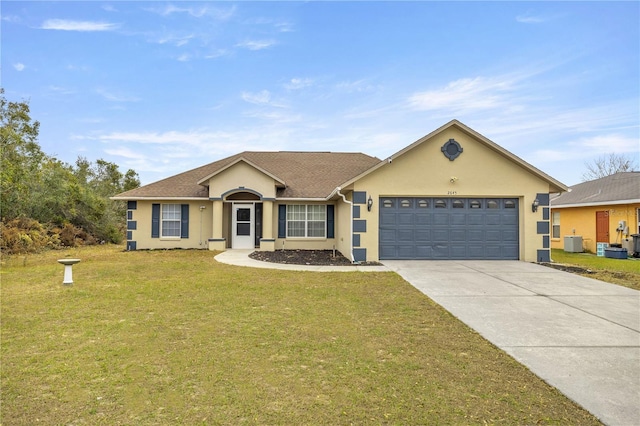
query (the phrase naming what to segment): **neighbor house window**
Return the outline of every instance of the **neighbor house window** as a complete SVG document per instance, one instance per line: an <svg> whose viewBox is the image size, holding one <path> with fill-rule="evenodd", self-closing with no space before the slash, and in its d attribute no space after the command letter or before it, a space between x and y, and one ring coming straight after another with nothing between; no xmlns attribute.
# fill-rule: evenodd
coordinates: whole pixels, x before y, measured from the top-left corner
<svg viewBox="0 0 640 426"><path fill-rule="evenodd" d="M560 212L553 212L552 215L552 238L560 238Z"/></svg>
<svg viewBox="0 0 640 426"><path fill-rule="evenodd" d="M161 226L161 237L181 237L181 204L163 204L161 214L162 219Z"/></svg>
<svg viewBox="0 0 640 426"><path fill-rule="evenodd" d="M326 224L327 212L326 205L287 205L287 237L311 237L322 238L326 237Z"/></svg>

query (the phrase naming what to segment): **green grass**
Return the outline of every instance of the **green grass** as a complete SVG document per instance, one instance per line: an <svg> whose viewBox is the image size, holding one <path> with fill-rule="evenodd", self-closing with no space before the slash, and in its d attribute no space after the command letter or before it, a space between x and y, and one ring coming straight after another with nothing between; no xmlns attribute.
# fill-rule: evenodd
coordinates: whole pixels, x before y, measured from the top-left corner
<svg viewBox="0 0 640 426"><path fill-rule="evenodd" d="M324 273L263 270L218 264L208 251L153 251L123 252L121 247L96 247L2 260L1 424L22 425L292 424L599 424L596 419L445 311L393 273ZM74 268L74 286L62 286L63 267L55 260L66 255L83 259Z"/></svg>
<svg viewBox="0 0 640 426"><path fill-rule="evenodd" d="M578 271L579 274L604 281L640 290L640 259L631 258L625 259L614 259L587 253L574 253L566 252L561 249L551 249L551 257L554 263L578 267L589 271Z"/></svg>

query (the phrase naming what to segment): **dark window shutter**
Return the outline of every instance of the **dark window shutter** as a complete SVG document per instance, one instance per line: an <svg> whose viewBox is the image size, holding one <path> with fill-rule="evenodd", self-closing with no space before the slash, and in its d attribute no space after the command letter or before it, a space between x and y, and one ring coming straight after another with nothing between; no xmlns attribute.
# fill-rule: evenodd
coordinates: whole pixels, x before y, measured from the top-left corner
<svg viewBox="0 0 640 426"><path fill-rule="evenodd" d="M159 238L160 234L160 204L152 204L152 216L151 237L154 238Z"/></svg>
<svg viewBox="0 0 640 426"><path fill-rule="evenodd" d="M278 208L278 238L285 238L286 236L286 205L279 205Z"/></svg>
<svg viewBox="0 0 640 426"><path fill-rule="evenodd" d="M326 220L327 232L327 238L333 238L335 237L334 232L334 221L335 223L334 216L334 210L335 206L333 205L327 205L327 216Z"/></svg>
<svg viewBox="0 0 640 426"><path fill-rule="evenodd" d="M182 204L181 207L181 238L189 238L189 205L187 204Z"/></svg>

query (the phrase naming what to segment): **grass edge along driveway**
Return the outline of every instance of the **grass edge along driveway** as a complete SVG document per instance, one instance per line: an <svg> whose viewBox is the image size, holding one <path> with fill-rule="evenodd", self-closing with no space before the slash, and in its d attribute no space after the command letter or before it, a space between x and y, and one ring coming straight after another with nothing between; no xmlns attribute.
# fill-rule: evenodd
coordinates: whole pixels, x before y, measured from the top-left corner
<svg viewBox="0 0 640 426"><path fill-rule="evenodd" d="M598 424L598 420L530 372L393 273L333 272L329 273L264 270L219 264L208 251L152 251L124 252L120 246L106 246L2 259L1 424L6 425L59 424L444 424ZM55 260L66 255L83 259L74 269L74 286L61 285L63 268Z"/></svg>

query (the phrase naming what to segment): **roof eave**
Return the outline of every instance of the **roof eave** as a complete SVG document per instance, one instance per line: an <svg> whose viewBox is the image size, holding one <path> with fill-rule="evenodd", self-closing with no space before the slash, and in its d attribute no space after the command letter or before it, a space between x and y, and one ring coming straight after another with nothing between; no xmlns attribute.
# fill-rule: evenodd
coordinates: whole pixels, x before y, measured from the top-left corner
<svg viewBox="0 0 640 426"><path fill-rule="evenodd" d="M585 203L575 203L567 204L551 205L550 207L551 209L558 208L567 208L590 207L598 206L617 205L636 204L640 204L640 199L629 199L627 200L617 200L601 201Z"/></svg>

